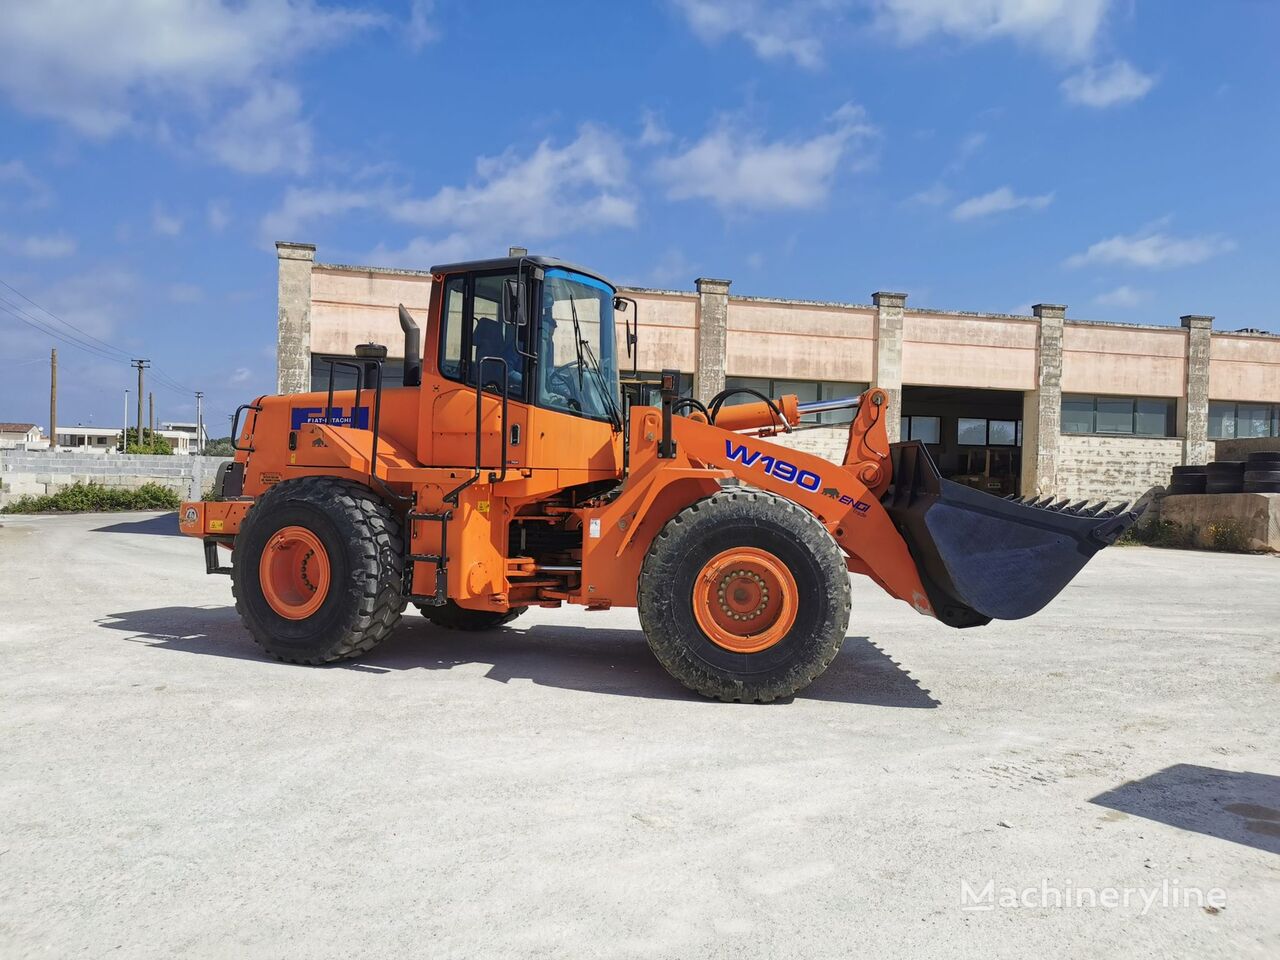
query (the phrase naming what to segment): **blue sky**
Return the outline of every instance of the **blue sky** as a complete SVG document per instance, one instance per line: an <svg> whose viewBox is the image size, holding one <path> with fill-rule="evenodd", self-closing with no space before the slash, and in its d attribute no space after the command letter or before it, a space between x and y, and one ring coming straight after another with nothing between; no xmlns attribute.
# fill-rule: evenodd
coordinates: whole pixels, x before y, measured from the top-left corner
<svg viewBox="0 0 1280 960"><path fill-rule="evenodd" d="M1182 313L1214 313L1219 329L1280 329L1273 305L1277 258L1280 5L1260 0L797 0L511 3L441 0L380 5L306 0L117 0L102 2L0 0L0 281L0 420L47 420L49 346L60 347L60 421L116 425L133 373L122 357L150 357L160 419L192 419L194 389L206 392L212 433L236 404L274 388L276 238L317 243L320 260L424 268L434 262L499 254L512 244L590 264L621 283L690 289L696 276L728 277L739 294L868 302L874 289L906 290L911 306L1021 313L1036 301L1065 302L1072 317L1175 325ZM99 352L85 352L32 327L31 320L86 341Z"/></svg>

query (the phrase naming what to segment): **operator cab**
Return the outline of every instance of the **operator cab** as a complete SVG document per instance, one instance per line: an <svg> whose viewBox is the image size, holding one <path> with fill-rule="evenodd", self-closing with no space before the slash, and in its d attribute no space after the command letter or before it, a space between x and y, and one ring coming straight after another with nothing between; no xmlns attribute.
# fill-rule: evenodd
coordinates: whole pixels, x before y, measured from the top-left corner
<svg viewBox="0 0 1280 960"><path fill-rule="evenodd" d="M504 391L509 400L611 425L616 432L622 425L614 315L617 299L615 286L599 275L552 258L523 256L436 266L431 271L441 281L439 367L441 377L501 395ZM628 345L633 342L628 328Z"/></svg>

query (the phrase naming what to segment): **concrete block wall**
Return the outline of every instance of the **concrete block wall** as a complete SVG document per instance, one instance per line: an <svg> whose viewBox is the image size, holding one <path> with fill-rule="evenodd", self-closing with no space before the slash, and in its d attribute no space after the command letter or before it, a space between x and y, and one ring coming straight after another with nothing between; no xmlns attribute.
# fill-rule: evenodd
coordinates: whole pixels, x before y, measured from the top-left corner
<svg viewBox="0 0 1280 960"><path fill-rule="evenodd" d="M163 456L79 453L72 451L55 452L2 450L0 454L0 506L22 495L47 495L79 482L136 489L147 483L157 483L168 487L184 498L197 499L212 485L218 466L230 458L197 456Z"/></svg>
<svg viewBox="0 0 1280 960"><path fill-rule="evenodd" d="M1056 495L1074 500L1079 499L1135 499L1169 484L1172 467L1183 462L1183 438L1143 438L1063 435L1058 439L1057 478Z"/></svg>
<svg viewBox="0 0 1280 960"><path fill-rule="evenodd" d="M1214 449L1212 459L1222 461L1246 461L1250 453L1259 452L1280 452L1280 436L1270 438L1240 438L1228 440L1219 440L1212 443Z"/></svg>
<svg viewBox="0 0 1280 960"><path fill-rule="evenodd" d="M769 438L769 442L810 453L837 464L842 463L848 440L848 425L842 425L804 430Z"/></svg>

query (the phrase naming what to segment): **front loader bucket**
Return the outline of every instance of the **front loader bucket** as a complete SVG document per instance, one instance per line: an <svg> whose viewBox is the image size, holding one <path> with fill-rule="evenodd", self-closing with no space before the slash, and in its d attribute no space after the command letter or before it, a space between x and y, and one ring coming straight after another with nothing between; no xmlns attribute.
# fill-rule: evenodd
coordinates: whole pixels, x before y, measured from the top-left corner
<svg viewBox="0 0 1280 960"><path fill-rule="evenodd" d="M893 483L883 502L909 547L938 619L954 627L978 626L996 619L1021 619L1039 611L1074 578L1095 553L1114 542L1144 511L1063 501L1001 499L943 478L921 441L891 444Z"/></svg>

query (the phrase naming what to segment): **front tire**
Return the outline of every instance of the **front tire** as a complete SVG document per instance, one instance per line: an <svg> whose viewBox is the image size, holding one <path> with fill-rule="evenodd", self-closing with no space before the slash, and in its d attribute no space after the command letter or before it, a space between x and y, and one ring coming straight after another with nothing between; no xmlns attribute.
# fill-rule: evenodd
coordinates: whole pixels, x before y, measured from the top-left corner
<svg viewBox="0 0 1280 960"><path fill-rule="evenodd" d="M403 595L403 543L399 521L369 489L347 481L321 477L309 477L274 485L250 510L235 546L231 579L236 608L254 640L270 655L288 662L316 665L347 659L368 652L393 630L406 604Z"/></svg>
<svg viewBox="0 0 1280 960"><path fill-rule="evenodd" d="M850 614L850 586L843 554L827 531L812 514L784 498L762 491L721 492L688 507L665 525L653 542L643 564L638 595L638 615L652 651L668 672L687 687L703 695L726 701L763 702L794 695L822 673L838 652L844 640Z"/></svg>

